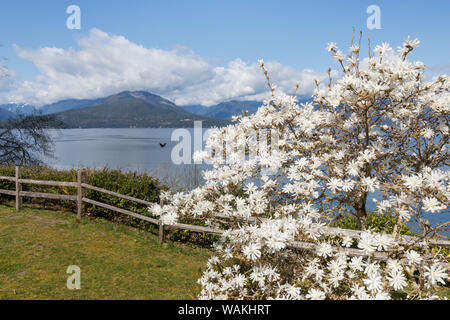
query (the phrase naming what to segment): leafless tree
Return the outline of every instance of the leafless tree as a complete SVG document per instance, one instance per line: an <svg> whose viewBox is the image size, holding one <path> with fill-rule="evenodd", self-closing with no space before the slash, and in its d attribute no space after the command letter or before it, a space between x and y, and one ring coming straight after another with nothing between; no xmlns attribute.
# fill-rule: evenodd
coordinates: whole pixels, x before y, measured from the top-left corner
<svg viewBox="0 0 450 320"><path fill-rule="evenodd" d="M31 115L18 114L11 118L0 121L0 164L10 164L23 165L39 163L41 154L50 157L53 155L53 142L50 134L47 129L54 128L59 128L63 125L52 115L42 115L39 111ZM0 64L0 80L10 77L7 66ZM0 56L0 61L8 60ZM6 88L1 88L1 80L0 83L0 90Z"/></svg>
<svg viewBox="0 0 450 320"><path fill-rule="evenodd" d="M40 159L42 155L49 157L53 156L54 144L52 138L48 129L61 128L61 123L52 115L43 115L39 113L27 116L20 114L16 117L5 120L0 123L0 163L7 164L26 165L40 163Z"/></svg>

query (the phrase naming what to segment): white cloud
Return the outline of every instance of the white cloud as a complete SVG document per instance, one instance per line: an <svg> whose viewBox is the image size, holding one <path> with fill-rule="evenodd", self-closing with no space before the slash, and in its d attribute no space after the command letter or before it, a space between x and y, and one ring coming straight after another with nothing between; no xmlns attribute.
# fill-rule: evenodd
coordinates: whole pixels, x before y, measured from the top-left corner
<svg viewBox="0 0 450 320"><path fill-rule="evenodd" d="M7 67L3 65L0 65L0 94L4 93L8 93L10 91L14 89L15 81L15 74L12 70Z"/></svg>
<svg viewBox="0 0 450 320"><path fill-rule="evenodd" d="M6 95L2 95L2 100L24 102L40 105L68 98L93 98L106 96L125 90L146 90L170 99L179 105L192 104L212 105L226 100L243 98L252 99L264 97L268 91L264 76L256 63L248 64L238 58L221 67L212 65L187 47L179 46L172 50L165 50L154 48L147 48L132 42L121 36L110 35L98 29L92 29L88 34L78 40L79 49L67 48L44 47L35 50L14 46L18 56L35 64L40 73L33 81L25 81ZM326 79L326 74L308 70L298 70L284 66L276 62L265 62L273 83L286 92L292 92L295 88L295 82L300 81L300 94L312 93L315 79L321 80Z"/></svg>

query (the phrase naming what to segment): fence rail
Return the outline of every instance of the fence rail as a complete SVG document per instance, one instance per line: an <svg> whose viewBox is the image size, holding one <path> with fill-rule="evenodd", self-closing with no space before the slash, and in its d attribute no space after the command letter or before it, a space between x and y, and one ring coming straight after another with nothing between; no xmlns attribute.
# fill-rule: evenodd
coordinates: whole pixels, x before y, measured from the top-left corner
<svg viewBox="0 0 450 320"><path fill-rule="evenodd" d="M97 187L84 183L80 185L84 188L103 193L113 196L122 198L128 200L148 206L150 206L154 203L147 201L143 200L129 196L110 191L102 188Z"/></svg>
<svg viewBox="0 0 450 320"><path fill-rule="evenodd" d="M15 177L4 176L0 176L0 180L6 180L15 182L15 190L10 190L0 189L0 193L16 197L16 209L21 211L22 205L22 197L33 197L73 201L77 203L77 221L81 221L81 218L85 211L84 204L86 203L100 207L123 214L155 224L159 226L159 238L161 243L165 241L165 234L168 229L179 229L197 232L214 234L218 235L222 234L224 230L194 225L178 223L174 225L166 226L162 224L160 220L117 207L85 197L85 190L88 189L148 206L152 205L153 203L87 184L84 180L86 171L81 169L77 173L77 182L67 182L26 179L22 179L21 174L21 167L16 167L15 173ZM44 185L62 187L71 187L77 189L77 195L66 195L40 192L22 191L22 184L29 184ZM327 227L322 227L325 234L332 235L340 235L352 237L358 237L362 231L337 228ZM310 242L294 241L289 246L290 248L304 250L315 250L315 244ZM408 236L400 236L399 243L406 245L414 245L419 246L424 245L418 237ZM362 250L350 248L334 248L335 251L344 251L350 256L367 256ZM428 244L440 246L450 247L450 241L437 239L428 239ZM387 260L387 254L380 252L374 252L373 258L379 260ZM257 218L249 218L249 222L256 222ZM446 267L450 266L447 262Z"/></svg>

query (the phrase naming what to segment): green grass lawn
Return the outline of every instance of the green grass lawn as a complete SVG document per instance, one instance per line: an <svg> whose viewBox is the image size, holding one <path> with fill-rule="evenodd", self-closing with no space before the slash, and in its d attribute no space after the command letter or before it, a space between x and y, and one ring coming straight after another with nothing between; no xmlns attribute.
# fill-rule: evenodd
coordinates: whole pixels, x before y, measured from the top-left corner
<svg viewBox="0 0 450 320"><path fill-rule="evenodd" d="M0 205L0 299L194 299L199 289L196 283L211 252L206 249L196 248L169 243L164 247L158 243L158 237L150 233L101 219L84 218L81 224L76 223L74 214L62 212L41 210L26 207L18 213L12 206ZM66 272L69 265L78 265L81 269L81 290L69 290L65 284L69 276Z"/></svg>

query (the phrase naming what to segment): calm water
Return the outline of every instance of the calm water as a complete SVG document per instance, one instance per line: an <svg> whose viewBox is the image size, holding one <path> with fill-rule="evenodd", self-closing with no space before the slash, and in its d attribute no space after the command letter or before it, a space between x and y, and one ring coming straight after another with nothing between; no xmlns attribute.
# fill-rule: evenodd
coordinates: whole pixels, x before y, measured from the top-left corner
<svg viewBox="0 0 450 320"><path fill-rule="evenodd" d="M64 169L83 167L95 167L100 168L107 167L124 171L133 171L146 172L166 182L179 187L185 187L192 183L191 175L199 172L206 165L197 165L195 169L193 165L175 164L171 158L172 149L179 143L178 139L171 141L172 132L177 129L163 128L117 128L115 129L70 129L51 131L55 144L55 157L43 159L46 163L55 168ZM192 142L188 144L191 149L190 159L192 159L194 136L194 129L188 129ZM161 148L160 143L166 145Z"/></svg>
<svg viewBox="0 0 450 320"><path fill-rule="evenodd" d="M179 165L174 164L171 159L172 148L180 142L171 140L171 135L175 129L163 128L153 128L137 129L121 128L119 129L68 129L57 131L52 131L55 141L55 159L44 159L48 164L57 168L67 169L75 167L108 167L125 171L135 170L148 173L178 187L192 187L192 177L206 165L198 166L195 172L193 166ZM450 220L450 212L440 214L431 214L425 215L433 225ZM191 136L191 149L193 149L194 129L188 129ZM367 209L375 209L374 203L369 199ZM165 147L161 148L160 143L166 143ZM445 232L445 236L450 236L450 232ZM380 198L375 193L373 197Z"/></svg>
<svg viewBox="0 0 450 320"><path fill-rule="evenodd" d="M171 148L178 142L171 142L171 135L173 129L69 129L57 131L51 131L55 141L55 159L45 159L49 164L59 168L69 168L81 166L98 167L102 167L106 166L126 170L134 170L151 172L159 167L164 166L171 165ZM160 143L168 143L163 149L160 145Z"/></svg>

